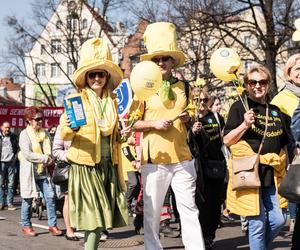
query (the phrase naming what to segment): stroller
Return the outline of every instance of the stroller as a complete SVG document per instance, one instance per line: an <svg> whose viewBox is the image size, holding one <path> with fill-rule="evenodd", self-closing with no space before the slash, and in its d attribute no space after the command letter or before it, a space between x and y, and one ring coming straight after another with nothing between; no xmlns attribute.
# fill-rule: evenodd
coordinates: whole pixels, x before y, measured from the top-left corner
<svg viewBox="0 0 300 250"><path fill-rule="evenodd" d="M33 213L37 214L37 218L40 220L42 220L43 215L43 211L46 210L46 202L43 196L43 194L39 189L38 193L38 197L33 199L32 206L32 213L35 214ZM56 185L54 185L54 189L56 198L55 199L56 211L59 211L62 216L63 213L64 196L60 191L60 186Z"/></svg>

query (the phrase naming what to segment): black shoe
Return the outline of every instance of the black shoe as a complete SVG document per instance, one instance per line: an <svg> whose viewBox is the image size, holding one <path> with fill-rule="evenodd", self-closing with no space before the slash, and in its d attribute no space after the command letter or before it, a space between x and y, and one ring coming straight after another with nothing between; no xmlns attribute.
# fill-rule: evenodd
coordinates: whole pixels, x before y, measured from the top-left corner
<svg viewBox="0 0 300 250"><path fill-rule="evenodd" d="M74 241L79 241L79 238L78 237L74 235L75 236L69 236L66 234L65 233L65 237L67 240Z"/></svg>

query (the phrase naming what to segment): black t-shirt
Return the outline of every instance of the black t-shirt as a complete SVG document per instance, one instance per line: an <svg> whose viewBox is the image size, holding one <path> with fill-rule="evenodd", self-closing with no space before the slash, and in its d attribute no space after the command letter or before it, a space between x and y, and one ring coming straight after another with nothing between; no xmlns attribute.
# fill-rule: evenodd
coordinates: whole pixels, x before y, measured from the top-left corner
<svg viewBox="0 0 300 250"><path fill-rule="evenodd" d="M268 129L267 128L266 138L260 154L273 153L279 154L280 150L286 145L287 145L289 141L285 123L279 108L273 105L268 104L269 108ZM243 135L240 140L245 140L251 147L253 151L257 153L264 133L265 128L266 110L266 104L257 103L247 97L249 108L252 108L256 114L254 126L250 127ZM245 110L241 102L242 101L236 101L231 107L229 111L228 118L224 130L224 135L228 134L232 130L239 126L244 120L244 116ZM273 167L261 164L260 165L260 172L259 170L261 181L263 186L269 186L274 183L273 176Z"/></svg>
<svg viewBox="0 0 300 250"><path fill-rule="evenodd" d="M210 141L208 145L206 146L205 151L206 157L204 158L215 160L220 160L220 161L224 160L224 157L221 150L222 143L221 138L220 131L223 129L224 125L224 120L219 114L215 114L218 115L219 123L217 120L214 113L210 112L203 117L198 120L202 123L203 129L208 133L210 137Z"/></svg>

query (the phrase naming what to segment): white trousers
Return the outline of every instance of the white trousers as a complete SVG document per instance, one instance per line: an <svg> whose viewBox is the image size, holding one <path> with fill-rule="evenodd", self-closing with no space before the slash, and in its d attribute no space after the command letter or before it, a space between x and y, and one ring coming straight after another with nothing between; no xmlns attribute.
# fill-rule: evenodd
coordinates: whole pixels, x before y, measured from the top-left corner
<svg viewBox="0 0 300 250"><path fill-rule="evenodd" d="M182 240L186 250L205 250L202 232L198 217L199 212L195 203L196 173L194 165L194 160L171 164L147 164L142 166L141 170L144 189L143 197L144 201L144 232L145 250L159 250L163 249L159 239L160 213L166 193L170 184L175 194L177 206L180 216L182 231Z"/></svg>

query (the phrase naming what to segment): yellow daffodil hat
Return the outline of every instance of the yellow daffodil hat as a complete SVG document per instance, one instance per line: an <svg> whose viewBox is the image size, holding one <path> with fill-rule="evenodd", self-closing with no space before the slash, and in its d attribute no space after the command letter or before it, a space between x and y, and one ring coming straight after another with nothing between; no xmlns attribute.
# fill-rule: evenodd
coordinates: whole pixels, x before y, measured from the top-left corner
<svg viewBox="0 0 300 250"><path fill-rule="evenodd" d="M80 57L78 68L74 73L73 79L76 85L79 89L84 88L86 84L86 73L90 71L100 69L98 70L103 70L107 71L110 75L109 88L115 89L120 83L123 77L123 73L119 66L112 61L112 55L107 43L103 39L99 38L93 38L88 40L83 43L81 48Z"/></svg>
<svg viewBox="0 0 300 250"><path fill-rule="evenodd" d="M175 61L175 68L183 65L185 60L185 54L177 49L177 41L176 28L174 24L166 22L156 22L148 25L143 36L145 45L148 53L140 56L141 61L151 60L153 57L160 56L171 56Z"/></svg>

